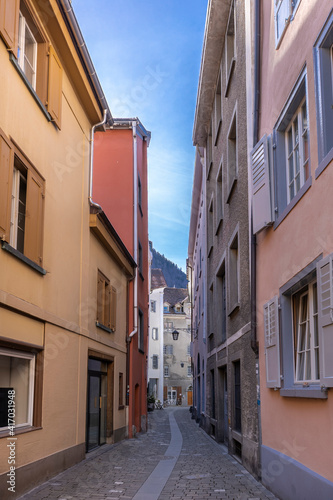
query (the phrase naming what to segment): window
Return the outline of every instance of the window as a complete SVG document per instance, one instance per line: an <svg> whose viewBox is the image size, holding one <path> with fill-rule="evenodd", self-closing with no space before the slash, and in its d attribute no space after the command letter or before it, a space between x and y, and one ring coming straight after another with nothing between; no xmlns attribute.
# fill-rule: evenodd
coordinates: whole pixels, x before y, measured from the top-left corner
<svg viewBox="0 0 333 500"><path fill-rule="evenodd" d="M152 339L154 340L158 340L158 329L157 327L153 327L152 330Z"/></svg>
<svg viewBox="0 0 333 500"><path fill-rule="evenodd" d="M124 405L124 380L123 373L119 373L119 406L121 409Z"/></svg>
<svg viewBox="0 0 333 500"><path fill-rule="evenodd" d="M221 74L219 71L219 75L216 90L214 102L214 143L216 146L217 142L219 133L221 127L222 119L222 110L221 89Z"/></svg>
<svg viewBox="0 0 333 500"><path fill-rule="evenodd" d="M318 118L317 122L318 132L318 154L320 163L316 171L316 177L320 174L332 159L333 155L333 136L332 132L333 128L333 110L332 106L333 96L333 13L332 11L322 30L316 42L314 49L315 74L316 88L316 102Z"/></svg>
<svg viewBox="0 0 333 500"><path fill-rule="evenodd" d="M43 258L43 228L44 206L45 181L17 146L4 135L0 129L0 238L11 246L9 247L3 243L3 247L9 251L13 249L17 251L13 253L29 264L37 264L36 269L45 274L42 268ZM29 217L25 217L28 212ZM28 259L23 259L23 255Z"/></svg>
<svg viewBox="0 0 333 500"><path fill-rule="evenodd" d="M226 34L225 45L226 74L226 83L227 81L226 90L226 96L227 94L232 74L234 69L236 57L236 50L235 27L235 2L232 0Z"/></svg>
<svg viewBox="0 0 333 500"><path fill-rule="evenodd" d="M169 377L169 367L168 365L164 365L164 377Z"/></svg>
<svg viewBox="0 0 333 500"><path fill-rule="evenodd" d="M227 203L229 203L230 197L237 179L238 169L237 163L238 159L237 146L237 114L235 109L231 123L228 134L227 147L227 155L228 159L227 161L228 183L228 196Z"/></svg>
<svg viewBox="0 0 333 500"><path fill-rule="evenodd" d="M327 399L327 393L323 388L333 386L333 348L332 344L333 320L331 312L331 301L333 297L333 254L323 258L319 257L312 262L285 284L281 288L279 297L275 297L264 305L264 317L266 373L267 387L280 388L281 396ZM278 337L281 330L281 339ZM282 372L280 377L280 365ZM281 321L279 326L279 316Z"/></svg>
<svg viewBox="0 0 333 500"><path fill-rule="evenodd" d="M138 176L138 198L139 210L140 208L141 215L143 215L142 208L142 188L140 176Z"/></svg>
<svg viewBox="0 0 333 500"><path fill-rule="evenodd" d="M229 299L230 299L229 306L229 315L239 306L239 262L238 239L238 233L233 238L229 247L229 279L228 281L230 286L229 291L230 294Z"/></svg>
<svg viewBox="0 0 333 500"><path fill-rule="evenodd" d="M164 327L165 331L170 332L173 330L173 322L169 321L167 321L164 323Z"/></svg>
<svg viewBox="0 0 333 500"><path fill-rule="evenodd" d="M215 226L216 228L215 233L217 234L219 230L223 217L223 193L222 172L222 160L221 162L217 176L216 181L216 221Z"/></svg>
<svg viewBox="0 0 333 500"><path fill-rule="evenodd" d="M158 369L158 357L157 355L153 355L152 358L152 368L154 369Z"/></svg>
<svg viewBox="0 0 333 500"><path fill-rule="evenodd" d="M209 258L212 251L213 245L213 236L214 220L213 213L214 215L213 204L213 194L212 194L209 206L208 212L207 227L207 238L208 258Z"/></svg>
<svg viewBox="0 0 333 500"><path fill-rule="evenodd" d="M192 377L192 370L191 365L188 365L187 368L187 375L188 377Z"/></svg>
<svg viewBox="0 0 333 500"><path fill-rule="evenodd" d="M292 296L294 337L295 347L295 380L299 382L307 381L305 382L319 381L319 351L318 328L318 311L317 288L317 282L309 284L303 289Z"/></svg>
<svg viewBox="0 0 333 500"><path fill-rule="evenodd" d="M115 288L110 285L110 282L101 271L98 271L97 290L97 315L96 324L97 326L107 330L109 332L114 332L116 329L116 320L117 298L117 292Z"/></svg>
<svg viewBox="0 0 333 500"><path fill-rule="evenodd" d="M8 401L14 399L15 403L15 428L17 429L29 426L41 426L41 421L40 406L41 400L41 390L40 392L43 371L42 366L42 354L37 354L27 351L22 351L11 349L0 348L0 431L4 431L8 430L8 408L9 406ZM14 390L16 395L12 398Z"/></svg>
<svg viewBox="0 0 333 500"><path fill-rule="evenodd" d="M218 307L218 328L219 336L218 334L219 343L224 343L226 340L226 320L227 316L226 293L226 286L225 265L224 259L217 274L217 279L216 284L217 286L218 300L221 307Z"/></svg>
<svg viewBox="0 0 333 500"><path fill-rule="evenodd" d="M139 241L138 246L138 266L139 272L142 277L143 274L143 252L141 243Z"/></svg>
<svg viewBox="0 0 333 500"><path fill-rule="evenodd" d="M0 22L0 33L10 53L10 59L24 81L31 90L32 95L46 116L54 122L59 129L61 124L62 82L62 67L59 59L54 49L50 44L38 16L29 0L6 2L6 8L2 14Z"/></svg>
<svg viewBox="0 0 333 500"><path fill-rule="evenodd" d="M309 160L309 146L308 142L309 134L309 126L307 109L306 86L306 70L304 70L300 76L281 114L274 131L275 142L274 169L276 184L276 202L278 219L282 220L286 215L295 205L310 186L311 182Z"/></svg>
<svg viewBox="0 0 333 500"><path fill-rule="evenodd" d="M284 34L289 24L293 19L299 4L301 0L274 0L275 16L275 34L276 48L278 48L280 44Z"/></svg>
<svg viewBox="0 0 333 500"><path fill-rule="evenodd" d="M151 312L154 312L155 314L156 310L156 301L153 300L152 299L150 303L151 307Z"/></svg>
<svg viewBox="0 0 333 500"><path fill-rule="evenodd" d="M169 311L169 305L168 304L164 304L164 313L168 313Z"/></svg>
<svg viewBox="0 0 333 500"><path fill-rule="evenodd" d="M296 111L286 131L285 137L286 143L286 154L287 174L288 203L293 199L308 178L309 176L309 158L308 135L308 126L306 101L304 100Z"/></svg>
<svg viewBox="0 0 333 500"><path fill-rule="evenodd" d="M206 146L206 164L207 180L209 177L212 166L213 160L212 151L213 147L212 134L212 124L210 123Z"/></svg>
<svg viewBox="0 0 333 500"><path fill-rule="evenodd" d="M215 374L214 370L211 370L211 375L210 379L211 385L210 383L211 409L211 418L214 419L216 418L216 410L215 387Z"/></svg>
<svg viewBox="0 0 333 500"><path fill-rule="evenodd" d="M139 310L138 319L138 349L143 352L144 352L144 318L143 314L141 310Z"/></svg>
<svg viewBox="0 0 333 500"><path fill-rule="evenodd" d="M173 355L173 345L164 345L163 347L163 351L165 355Z"/></svg>
<svg viewBox="0 0 333 500"><path fill-rule="evenodd" d="M191 346L192 345L188 344L187 349L187 355L190 356L191 356Z"/></svg>

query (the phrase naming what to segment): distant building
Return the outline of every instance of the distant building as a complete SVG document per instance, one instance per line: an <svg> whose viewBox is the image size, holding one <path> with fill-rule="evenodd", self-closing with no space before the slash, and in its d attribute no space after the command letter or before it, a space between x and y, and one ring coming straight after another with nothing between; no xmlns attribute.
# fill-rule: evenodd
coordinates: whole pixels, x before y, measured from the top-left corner
<svg viewBox="0 0 333 500"><path fill-rule="evenodd" d="M192 405L193 397L193 384L191 364L191 306L188 297L187 289L165 288L163 298L163 318L164 324L163 355L164 387L163 400L173 405L179 404Z"/></svg>
<svg viewBox="0 0 333 500"><path fill-rule="evenodd" d="M131 119L115 119L113 124L103 132L97 132L94 153L93 195L94 201L101 205L107 216L114 226L137 265L135 277L129 286L128 347L128 371L126 379L127 393L129 408L129 437L134 436L136 432L147 429L147 367L148 343L149 264L147 174L147 153L151 134L144 127L138 118Z"/></svg>
<svg viewBox="0 0 333 500"><path fill-rule="evenodd" d="M164 277L163 273L161 269L151 269L151 289L153 290L157 288L163 288L167 287L167 284Z"/></svg>

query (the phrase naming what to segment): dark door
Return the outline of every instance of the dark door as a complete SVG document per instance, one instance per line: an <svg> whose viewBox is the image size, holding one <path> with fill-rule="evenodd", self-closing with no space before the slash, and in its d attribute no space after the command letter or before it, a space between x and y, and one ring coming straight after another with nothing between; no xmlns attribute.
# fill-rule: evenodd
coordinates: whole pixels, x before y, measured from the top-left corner
<svg viewBox="0 0 333 500"><path fill-rule="evenodd" d="M87 413L87 452L105 443L106 441L106 411L107 407L106 403L107 395L107 383L106 364L100 361L89 359L89 368L93 368L88 371L88 390Z"/></svg>

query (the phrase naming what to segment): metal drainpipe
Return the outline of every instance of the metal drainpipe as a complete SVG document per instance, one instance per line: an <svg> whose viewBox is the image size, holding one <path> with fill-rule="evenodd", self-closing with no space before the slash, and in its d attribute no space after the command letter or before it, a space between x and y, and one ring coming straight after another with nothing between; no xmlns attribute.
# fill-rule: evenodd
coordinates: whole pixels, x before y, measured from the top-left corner
<svg viewBox="0 0 333 500"><path fill-rule="evenodd" d="M133 234L134 260L137 264L138 250L138 238L137 215L137 207L138 203L137 196L138 196L137 189L138 168L137 163L137 126L136 121L132 121L133 141L133 204L134 202L133 211ZM137 278L138 266L135 270L134 285L134 312L134 319L133 330L129 336L130 339L137 333L138 329L138 299L137 282Z"/></svg>
<svg viewBox="0 0 333 500"><path fill-rule="evenodd" d="M90 205L96 208L102 212L102 208L98 204L93 202L92 199L93 177L93 164L94 158L93 160L94 146L94 137L95 129L100 126L104 125L106 123L107 113L107 109L105 109L103 115L103 120L100 122L94 125L93 126L91 130L90 145L90 154L89 175L89 199Z"/></svg>
<svg viewBox="0 0 333 500"><path fill-rule="evenodd" d="M259 113L260 83L260 39L261 35L260 30L260 19L261 1L257 0L255 2L255 32L254 75L254 110L253 133L253 147L258 142L259 128ZM253 219L252 204L251 207L251 283L251 346L254 352L258 355L257 334L256 291L256 236L253 232Z"/></svg>

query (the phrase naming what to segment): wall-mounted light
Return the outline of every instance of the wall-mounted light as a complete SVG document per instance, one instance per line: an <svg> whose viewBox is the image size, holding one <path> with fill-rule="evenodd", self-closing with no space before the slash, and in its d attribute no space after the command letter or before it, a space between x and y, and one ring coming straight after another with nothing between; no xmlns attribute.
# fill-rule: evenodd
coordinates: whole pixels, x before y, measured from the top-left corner
<svg viewBox="0 0 333 500"><path fill-rule="evenodd" d="M176 330L175 329L172 333L173 340L176 340L174 341L178 340L179 334L180 333Z"/></svg>

